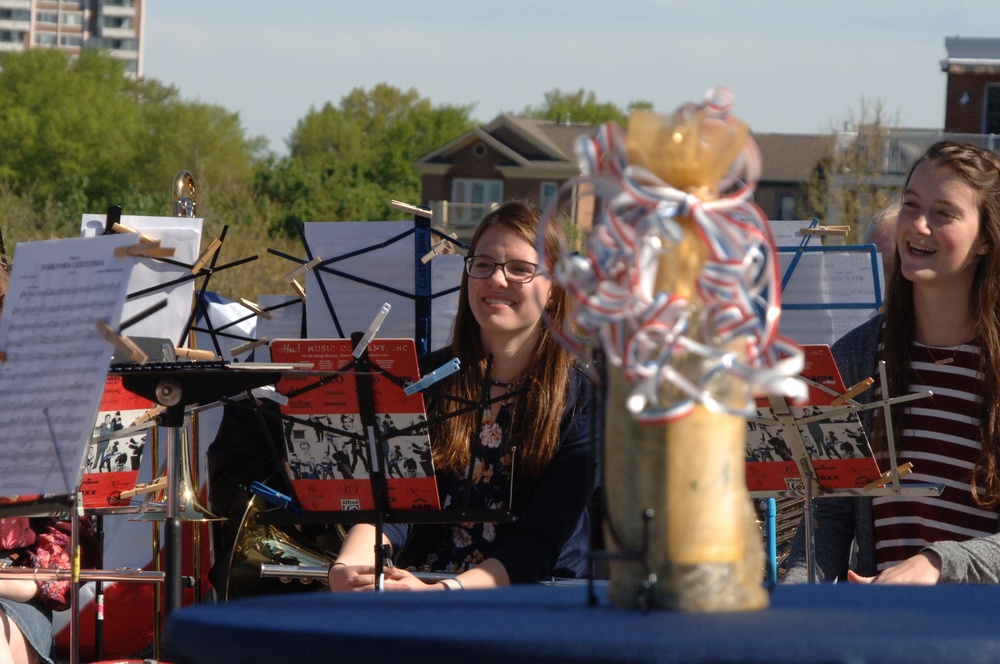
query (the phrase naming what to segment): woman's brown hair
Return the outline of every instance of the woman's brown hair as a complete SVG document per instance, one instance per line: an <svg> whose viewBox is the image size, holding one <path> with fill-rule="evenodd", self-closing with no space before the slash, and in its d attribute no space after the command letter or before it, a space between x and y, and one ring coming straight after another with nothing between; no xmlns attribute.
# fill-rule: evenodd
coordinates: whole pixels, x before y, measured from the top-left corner
<svg viewBox="0 0 1000 664"><path fill-rule="evenodd" d="M980 367L982 390L979 396L981 445L981 457L974 470L971 483L974 500L985 507L994 508L1000 504L1000 377L1000 248L1000 156L975 145L951 141L941 141L930 147L911 167L904 186L904 193L914 171L921 163L928 162L953 172L977 192L981 238L986 242L989 251L977 261L969 297L969 308L976 327L977 338L981 344ZM900 261L894 260L889 282L886 303L886 318L882 352L885 363L890 395L906 394L913 378L910 367L910 349L914 341L914 323L913 284L901 276ZM876 452L884 454L887 447L883 421L878 416L872 442ZM900 440L903 405L892 406L893 426L896 439Z"/></svg>
<svg viewBox="0 0 1000 664"><path fill-rule="evenodd" d="M558 343L544 324L540 323L542 329L527 372L515 380L514 390L526 389L513 410L510 439L517 448L517 470L531 477L538 477L544 472L558 447L561 416L566 405L569 373L573 360L571 353ZM466 402L437 399L437 406L431 413L432 418L469 408L468 403L478 401L482 394L487 361L480 334L480 327L469 307L468 275L463 272L451 351L460 360L461 370L447 379L441 390ZM432 428L431 439L434 443L434 461L437 468L461 473L470 463L471 440L479 434L476 430L479 413L476 407L467 412L447 418ZM474 255L480 239L487 229L498 226L514 234L535 247L540 218L539 209L520 202L508 202L494 209L482 220L470 243L469 255ZM560 327L570 311L570 298L564 290L553 283L546 311L552 325ZM563 238L561 228L554 222L545 227L545 243L547 255L557 255Z"/></svg>

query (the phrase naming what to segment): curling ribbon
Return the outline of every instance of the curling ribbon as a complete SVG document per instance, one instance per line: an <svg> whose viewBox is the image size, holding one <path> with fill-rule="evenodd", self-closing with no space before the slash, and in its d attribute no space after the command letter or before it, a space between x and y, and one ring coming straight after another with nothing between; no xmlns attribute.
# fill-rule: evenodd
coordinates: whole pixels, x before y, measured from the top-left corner
<svg viewBox="0 0 1000 664"><path fill-rule="evenodd" d="M805 388L795 377L803 368L802 349L778 333L780 314L780 281L769 225L763 213L750 200L761 173L761 156L754 140L748 136L742 151L718 185L719 197L710 201L674 187L643 166L628 164L624 131L614 123L606 123L593 135L577 138L576 151L582 175L564 184L562 191L592 191L598 208L582 255L545 256L544 230L539 233L538 251L554 280L567 290L576 303L575 312L562 330L552 330L558 339L577 354L586 355L587 347L601 347L611 365L621 367L632 388L626 405L638 423L663 424L685 416L698 402L715 411L748 416L754 414L752 397L739 409L712 394L713 379L724 372L746 383L750 397L776 393L798 398ZM658 256L676 246L684 236L678 217L692 218L697 237L707 249L707 259L696 281L700 311L687 299L676 294L653 292ZM690 107L720 120L728 115L733 98L727 89L710 89L705 104ZM698 375L686 375L672 362L676 356L699 356L699 363L684 362L686 373L696 363ZM702 338L691 338L691 317L702 316ZM558 197L546 208L542 223L553 223ZM659 385L672 384L672 403L662 403L664 392ZM735 342L743 352L731 352Z"/></svg>

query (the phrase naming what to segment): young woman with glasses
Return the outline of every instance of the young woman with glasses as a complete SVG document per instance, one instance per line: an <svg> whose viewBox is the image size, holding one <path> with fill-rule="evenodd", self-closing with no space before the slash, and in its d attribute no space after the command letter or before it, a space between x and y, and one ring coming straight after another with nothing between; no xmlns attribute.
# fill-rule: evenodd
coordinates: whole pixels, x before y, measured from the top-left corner
<svg viewBox="0 0 1000 664"><path fill-rule="evenodd" d="M510 510L515 520L480 523L386 525L383 543L389 544L396 566L385 569L384 590L451 590L494 587L535 581L553 576L582 577L588 574L589 521L587 507L594 490L591 408L592 385L569 352L557 343L542 320L545 315L559 328L571 306L567 294L548 279L535 247L540 214L537 209L512 201L493 210L483 219L471 242L460 289L459 304L451 347L429 359L425 366L430 370L453 358L460 359L461 370L434 386L435 399L428 396L431 442L443 510L458 507L472 464L473 488L469 509ZM352 528L328 577L333 591L373 590L374 584L374 526L363 523ZM561 236L557 224L546 224L546 241L550 255L556 255ZM455 574L438 583L426 583L407 570ZM452 417L443 417L481 401L487 383L491 405Z"/></svg>

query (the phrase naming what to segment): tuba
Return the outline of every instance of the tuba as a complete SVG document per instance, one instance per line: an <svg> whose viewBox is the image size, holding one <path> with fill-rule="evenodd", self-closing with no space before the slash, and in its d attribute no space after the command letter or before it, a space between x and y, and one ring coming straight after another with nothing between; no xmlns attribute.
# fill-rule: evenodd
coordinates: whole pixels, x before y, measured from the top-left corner
<svg viewBox="0 0 1000 664"><path fill-rule="evenodd" d="M225 583L224 600L253 595L271 594L301 590L310 590L307 579L317 575L301 576L297 574L295 567L328 568L335 559L335 555L307 542L295 531L289 532L272 524L261 523L259 517L263 507L263 500L254 494L250 499L239 527L230 557ZM263 565L280 565L289 568L284 577L301 579L303 583L296 586L273 578L262 578L261 569ZM342 544L346 534L342 526L336 525L336 534Z"/></svg>

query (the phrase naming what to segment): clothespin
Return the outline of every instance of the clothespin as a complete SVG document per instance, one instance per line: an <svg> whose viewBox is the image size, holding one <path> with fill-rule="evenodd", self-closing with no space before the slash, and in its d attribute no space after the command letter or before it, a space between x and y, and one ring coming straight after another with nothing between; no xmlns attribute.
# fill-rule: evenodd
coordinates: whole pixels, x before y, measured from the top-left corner
<svg viewBox="0 0 1000 664"><path fill-rule="evenodd" d="M304 301L306 298L306 294L304 289L296 279L292 279L289 283L296 292L300 299Z"/></svg>
<svg viewBox="0 0 1000 664"><path fill-rule="evenodd" d="M136 257L141 258L166 258L173 257L176 251L173 247L161 247L159 240L143 237L138 243L116 248L113 254L116 258Z"/></svg>
<svg viewBox="0 0 1000 664"><path fill-rule="evenodd" d="M869 377L854 385L844 393L834 399L831 403L832 406L838 406L842 405L859 394L870 388L874 383L874 379Z"/></svg>
<svg viewBox="0 0 1000 664"><path fill-rule="evenodd" d="M234 357L248 351L268 343L267 339L257 339L243 344L232 349L230 354Z"/></svg>
<svg viewBox="0 0 1000 664"><path fill-rule="evenodd" d="M421 258L421 263L426 263L439 253L439 250L449 242L448 240L442 240L432 246L431 250ZM453 232L448 235L453 240L457 240L457 234Z"/></svg>
<svg viewBox="0 0 1000 664"><path fill-rule="evenodd" d="M208 361L215 360L217 357L213 351L194 349L182 347L178 347L174 349L177 357L186 357L192 360L206 360Z"/></svg>
<svg viewBox="0 0 1000 664"><path fill-rule="evenodd" d="M294 515L300 517L305 515L304 510L296 504L293 499L259 482L254 481L249 488L250 492L260 497L269 503L290 512Z"/></svg>
<svg viewBox="0 0 1000 664"><path fill-rule="evenodd" d="M166 410L165 406L157 404L135 418L134 423L136 425L140 425L153 420Z"/></svg>
<svg viewBox="0 0 1000 664"><path fill-rule="evenodd" d="M4 363L7 359L7 355L5 351L0 351L0 363Z"/></svg>
<svg viewBox="0 0 1000 664"><path fill-rule="evenodd" d="M460 360L455 358L438 368L430 372L419 380L408 386L404 390L404 395L409 396L458 371L460 367Z"/></svg>
<svg viewBox="0 0 1000 664"><path fill-rule="evenodd" d="M143 242L152 243L160 243L157 239L142 233L139 231L130 227L115 222L111 224L110 231L117 233L133 233L138 235Z"/></svg>
<svg viewBox="0 0 1000 664"><path fill-rule="evenodd" d="M262 309L255 303L254 303L242 297L238 299L241 305L267 320L271 320L272 316L270 313Z"/></svg>
<svg viewBox="0 0 1000 664"><path fill-rule="evenodd" d="M102 320L97 320L96 323L97 328L105 338L121 351L127 355L134 361L139 364L145 364L149 358L131 339L115 331L112 327Z"/></svg>
<svg viewBox="0 0 1000 664"><path fill-rule="evenodd" d="M288 274L284 278L287 283L291 283L299 277L311 270L323 260L318 256L317 256L306 263L300 266Z"/></svg>
<svg viewBox="0 0 1000 664"><path fill-rule="evenodd" d="M799 234L804 235L827 236L837 236L846 237L850 231L850 227L845 225L846 226L819 226L800 229Z"/></svg>
<svg viewBox="0 0 1000 664"><path fill-rule="evenodd" d="M191 270L192 274L197 274L204 266L215 254L221 247L222 243L219 238L215 238L209 245L192 266Z"/></svg>
<svg viewBox="0 0 1000 664"><path fill-rule="evenodd" d="M892 481L892 470L886 471L877 479L864 486L865 491L870 491L884 486ZM903 477L912 473L913 462L908 462L899 466L896 470L898 477Z"/></svg>
<svg viewBox="0 0 1000 664"><path fill-rule="evenodd" d="M370 341L374 337L391 308L390 303L384 303L380 310L354 350L352 354L355 359L360 358Z"/></svg>
<svg viewBox="0 0 1000 664"><path fill-rule="evenodd" d="M397 200L390 200L390 207L395 210L402 212L411 214L432 220L432 211Z"/></svg>
<svg viewBox="0 0 1000 664"><path fill-rule="evenodd" d="M167 480L167 476L161 476L147 483L137 484L131 489L119 492L120 499L126 499L144 493L149 493L166 488Z"/></svg>

